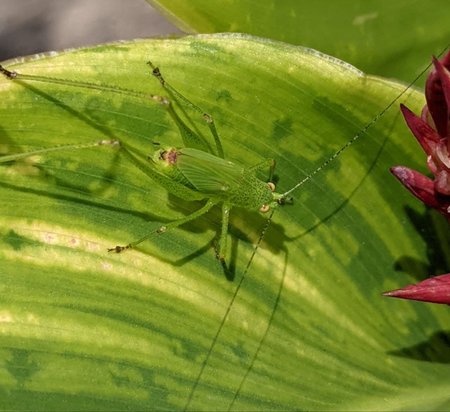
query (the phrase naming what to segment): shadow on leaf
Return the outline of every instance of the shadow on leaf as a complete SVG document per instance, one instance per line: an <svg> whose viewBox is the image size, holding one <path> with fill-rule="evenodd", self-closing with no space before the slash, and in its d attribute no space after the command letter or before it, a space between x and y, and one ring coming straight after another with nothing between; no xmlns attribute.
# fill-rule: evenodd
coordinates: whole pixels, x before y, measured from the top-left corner
<svg viewBox="0 0 450 412"><path fill-rule="evenodd" d="M408 217L422 238L426 246L427 262L423 261L411 256L403 256L396 261L394 269L407 273L419 281L425 280L427 277L439 275L448 272L450 267L450 255L449 253L450 237L447 224L444 218L435 211L427 208L423 214L419 213L410 207L406 207L405 211Z"/></svg>
<svg viewBox="0 0 450 412"><path fill-rule="evenodd" d="M415 345L408 347L388 352L389 355L412 359L420 361L437 363L450 364L450 330L445 331L440 331L433 334L426 340Z"/></svg>

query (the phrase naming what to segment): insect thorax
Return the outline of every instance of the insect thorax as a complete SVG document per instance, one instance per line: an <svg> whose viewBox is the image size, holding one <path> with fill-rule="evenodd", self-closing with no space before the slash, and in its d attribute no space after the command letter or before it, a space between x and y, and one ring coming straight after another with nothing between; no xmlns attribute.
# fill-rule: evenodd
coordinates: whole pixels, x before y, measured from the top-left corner
<svg viewBox="0 0 450 412"><path fill-rule="evenodd" d="M230 191L229 202L235 206L253 210L259 210L264 205L269 205L273 203L273 192L267 183L260 180L251 172L244 172L242 178L242 184L235 188L234 190Z"/></svg>
<svg viewBox="0 0 450 412"><path fill-rule="evenodd" d="M149 157L159 171L178 183L207 197L215 198L235 206L253 210L260 210L263 205L273 205L274 197L273 188L255 176L254 172L234 163L207 153L202 153L192 149L167 147L158 150ZM222 172L217 173L218 169Z"/></svg>

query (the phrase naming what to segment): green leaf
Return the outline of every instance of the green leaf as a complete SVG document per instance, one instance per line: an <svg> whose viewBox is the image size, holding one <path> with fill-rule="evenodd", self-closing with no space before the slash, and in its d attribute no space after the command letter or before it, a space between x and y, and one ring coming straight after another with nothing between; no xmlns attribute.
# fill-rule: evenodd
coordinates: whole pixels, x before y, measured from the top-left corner
<svg viewBox="0 0 450 412"><path fill-rule="evenodd" d="M310 47L342 59L369 73L406 80L429 60L431 55L441 53L450 36L450 26L448 22L448 0L435 0L419 2L412 2L408 0L350 0L328 1L266 0L262 2L250 0L227 1L201 0L147 0L159 9L166 17L183 30L192 33L241 32Z"/></svg>
<svg viewBox="0 0 450 412"><path fill-rule="evenodd" d="M425 171L425 157L407 129L397 108L400 100L418 113L423 102L422 94L410 89L378 119L373 120L405 89L403 85L364 75L350 66L310 50L261 39L231 35L213 35L170 40L139 41L72 51L8 64L9 69L24 73L125 88L147 93L163 93L145 63L150 57L173 86L214 116L228 159L250 166L269 156L277 160L278 191L285 191L312 172L370 122L370 130L293 194L295 203L278 209L252 262L193 394L196 379L267 219L255 211L232 209L230 235L235 279L228 281L214 257L212 243L220 226L220 210L214 210L198 220L119 255L105 252L107 248L137 239L161 224L198 209L202 203L181 201L166 193L111 146L41 155L0 165L0 282L1 292L0 321L0 393L3 410L139 410L182 409L192 393L191 409L223 410L232 405L233 410L370 410L449 409L450 374L448 342L449 319L446 307L385 299L380 293L415 281L415 276L424 276L430 250L438 254L439 246L424 238L419 222L427 217L421 204L410 196L387 171L395 163ZM144 160L156 143L180 145L178 130L164 110L151 99L139 99L123 93L64 84L0 79L1 150L4 155L58 145L94 142L100 139L120 139L141 152ZM199 118L194 124L208 136L206 127Z"/></svg>

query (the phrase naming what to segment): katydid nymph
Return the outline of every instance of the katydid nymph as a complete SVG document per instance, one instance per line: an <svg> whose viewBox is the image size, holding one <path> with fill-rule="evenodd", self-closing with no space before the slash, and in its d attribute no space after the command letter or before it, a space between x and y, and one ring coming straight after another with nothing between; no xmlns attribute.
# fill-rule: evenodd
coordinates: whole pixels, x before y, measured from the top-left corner
<svg viewBox="0 0 450 412"><path fill-rule="evenodd" d="M144 236L127 244L108 248L109 252L119 253L132 248L153 237L169 231L189 222L205 214L214 206L221 206L222 219L218 245L215 246L215 255L226 269L227 257L227 241L230 211L234 206L259 212L269 215L269 221L274 210L278 207L292 202L291 194L322 170L367 131L401 96L404 91L358 133L321 164L284 193L277 193L272 179L274 174L275 159L266 159L253 166L245 166L227 159L212 116L207 113L179 92L166 81L158 67L154 66L151 62L147 62L153 75L159 82L168 97L108 86L18 73L0 66L0 72L11 81L33 81L71 85L75 87L103 90L139 98L149 99L163 106L177 127L184 146L170 146L158 147L147 159L146 164L142 164L134 150L129 147L125 141L114 139L109 140L105 139L82 144L70 144L36 150L29 152L5 155L0 158L0 163L10 162L37 154L41 155L57 151L68 151L107 145L119 147L120 152L154 181L178 198L189 201L206 201L201 208L182 218L169 222L150 232ZM182 107L186 107L198 114L208 127L213 140L212 145L185 122L176 111L173 102ZM256 173L268 169L268 180L264 181L258 178ZM257 244L262 240L263 232Z"/></svg>
<svg viewBox="0 0 450 412"><path fill-rule="evenodd" d="M169 96L169 98L157 95L146 96L164 106L179 130L184 147L161 147L148 156L148 165L143 172L166 189L171 194L188 201L201 200L207 201L201 208L185 217L169 222L139 239L125 245L108 248L109 252L119 253L132 248L155 235L164 233L193 220L208 212L213 206L220 205L222 212L221 232L215 255L226 268L227 240L230 210L234 207L256 210L264 214L291 200L288 196L293 189L283 194L275 193L275 186L272 180L275 164L274 159L266 159L251 167L244 166L226 159L220 138L217 132L213 118L171 86L163 77L158 67L148 62L152 73L158 80ZM135 156L124 142L116 140L101 140L96 142L79 145L67 145L30 152L3 156L0 162L9 162L39 153L43 154L59 150L73 150L104 145L118 146L128 159L142 169ZM186 124L175 111L171 100L184 104L198 113L208 125L214 141L215 150L211 149L209 143ZM37 76L23 75L6 69L0 65L0 72L9 79L40 80ZM267 182L260 180L255 173L264 169L269 169L269 177ZM45 79L50 82L57 80ZM121 89L122 94L127 91Z"/></svg>
<svg viewBox="0 0 450 412"><path fill-rule="evenodd" d="M129 161L137 166L148 176L168 191L183 199L206 201L203 207L182 219L167 223L140 239L127 245L111 247L111 252L121 252L151 237L175 228L202 215L215 205L222 205L222 214L221 233L216 255L224 262L229 258L226 252L226 242L229 210L233 207L242 207L265 213L289 201L292 193L318 173L358 139L398 100L401 94L343 146L285 192L281 194L276 193L273 186L256 177L256 172L269 168L269 183L272 179L274 164L271 160L265 160L252 167L247 167L227 160L212 118L181 95L166 82L157 69L153 66L152 71L167 92L168 98L118 89L108 91L130 94L140 98L150 99L164 107L175 122L181 135L183 147L159 145L145 163L139 161L136 152L128 146L126 141L113 139L96 140L90 144L76 144L44 149L28 153L10 154L0 158L0 162L14 161L35 154L44 154L60 150L73 150L90 147L109 146L118 148ZM210 346L200 353L201 365L192 385L184 408L188 409L195 400L200 387L199 383L207 382L204 371L207 366L214 366L212 355L220 342L225 330L224 326L246 274L265 231L261 234L240 280L235 286L231 299L227 301L214 334L208 342ZM215 142L209 146L196 132L180 119L172 103L175 99L197 112L205 120ZM261 326L262 334L255 340L257 348L245 358L239 358L246 370L239 379L238 383L232 387L233 397L230 408L239 396L245 382L251 371L273 320L269 316L267 323ZM1 72L10 80L57 82L57 79L40 78L16 73L2 68ZM275 314L284 281L283 273L279 282L275 301L270 310L271 316ZM78 82L72 86L105 89L105 86ZM71 81L61 81L62 84L71 84ZM274 283L273 278L268 278L267 282Z"/></svg>

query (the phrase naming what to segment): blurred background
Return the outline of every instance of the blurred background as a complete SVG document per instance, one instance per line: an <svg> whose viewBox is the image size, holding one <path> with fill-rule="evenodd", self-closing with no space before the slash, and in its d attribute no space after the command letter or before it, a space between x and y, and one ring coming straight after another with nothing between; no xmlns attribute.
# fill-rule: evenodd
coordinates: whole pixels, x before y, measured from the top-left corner
<svg viewBox="0 0 450 412"><path fill-rule="evenodd" d="M92 45L119 40L181 34L181 31L171 24L144 0L0 0L0 61L21 56L54 50Z"/></svg>

